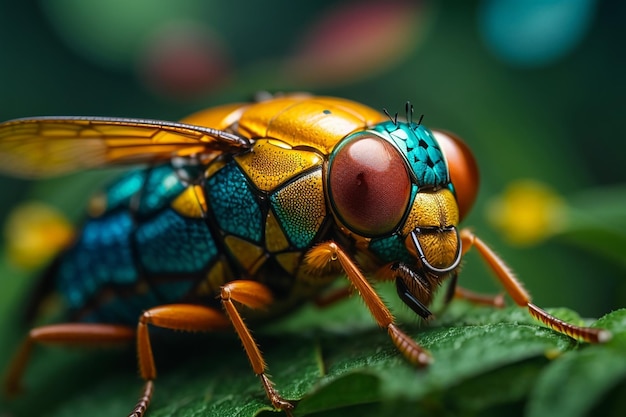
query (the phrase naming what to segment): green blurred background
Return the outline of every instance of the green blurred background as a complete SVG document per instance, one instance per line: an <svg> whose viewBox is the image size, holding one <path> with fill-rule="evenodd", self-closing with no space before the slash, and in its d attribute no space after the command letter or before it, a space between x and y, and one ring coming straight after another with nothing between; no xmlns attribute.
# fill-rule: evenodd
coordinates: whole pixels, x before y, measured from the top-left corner
<svg viewBox="0 0 626 417"><path fill-rule="evenodd" d="M0 120L37 115L89 115L139 117L174 120L207 106L250 99L256 91L305 91L354 99L376 108L403 113L405 100L411 100L427 125L453 131L462 136L475 152L482 174L480 197L465 224L493 245L523 280L539 306L569 306L585 316L597 316L626 305L626 269L619 238L610 244L619 256L604 256L601 250L588 250L586 240L607 241L592 230L573 239L565 233L525 247L511 245L490 225L486 214L489 201L513 181L529 177L551 186L571 205L600 217L610 211L609 225L623 235L623 225L610 220L623 215L621 185L626 183L624 110L626 59L624 52L626 2L584 0L422 1L333 1L297 2L286 0L242 1L178 0L110 0L103 2L76 0L24 0L20 2L0 1ZM114 173L96 172L37 182L0 176L0 219L4 219L12 207L28 198L47 201L78 222L88 193ZM490 292L499 292L475 254L469 255L460 281L465 287ZM29 286L23 275L10 268L0 278L0 289L12 288L18 301ZM611 188L601 199L586 191Z"/></svg>

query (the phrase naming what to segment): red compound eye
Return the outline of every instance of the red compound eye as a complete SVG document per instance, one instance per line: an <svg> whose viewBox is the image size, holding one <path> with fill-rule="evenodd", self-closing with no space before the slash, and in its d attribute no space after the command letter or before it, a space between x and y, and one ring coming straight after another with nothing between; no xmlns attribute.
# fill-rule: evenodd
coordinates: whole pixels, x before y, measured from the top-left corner
<svg viewBox="0 0 626 417"><path fill-rule="evenodd" d="M449 132L441 131L432 131L437 140L447 159L450 173L451 181L454 187L459 208L460 221L465 217L471 208L474 202L478 192L479 182L479 177L478 166L471 150L458 136Z"/></svg>
<svg viewBox="0 0 626 417"><path fill-rule="evenodd" d="M348 141L336 151L329 169L329 191L332 202L337 214L347 227L360 234L369 237L378 236L393 231L405 214L410 200L411 184L405 162L399 152L388 142L378 137L365 135Z"/></svg>

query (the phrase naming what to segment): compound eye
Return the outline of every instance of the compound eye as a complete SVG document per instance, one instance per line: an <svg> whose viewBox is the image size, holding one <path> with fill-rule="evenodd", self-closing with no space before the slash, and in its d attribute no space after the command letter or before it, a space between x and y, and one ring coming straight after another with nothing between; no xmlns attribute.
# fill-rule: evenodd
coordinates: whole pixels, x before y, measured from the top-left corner
<svg viewBox="0 0 626 417"><path fill-rule="evenodd" d="M479 182L479 174L477 164L472 152L466 144L457 136L449 132L441 131L432 131L446 157L449 168L451 181L454 187L459 209L460 221L464 218L470 210L474 202L478 192Z"/></svg>
<svg viewBox="0 0 626 417"><path fill-rule="evenodd" d="M329 170L329 193L336 213L345 225L353 231L362 235L370 237L382 235L393 231L402 219L408 207L411 191L411 183L405 162L397 149L390 143L376 136L363 135L347 141L336 150L331 160Z"/></svg>

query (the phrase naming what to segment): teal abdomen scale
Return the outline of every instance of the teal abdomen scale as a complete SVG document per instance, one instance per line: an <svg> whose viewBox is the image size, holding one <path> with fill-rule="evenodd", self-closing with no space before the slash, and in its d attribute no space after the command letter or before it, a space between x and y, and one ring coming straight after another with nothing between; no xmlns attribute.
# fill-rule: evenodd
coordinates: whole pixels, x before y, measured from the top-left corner
<svg viewBox="0 0 626 417"><path fill-rule="evenodd" d="M215 293L223 283L236 277L257 277L279 294L288 295L297 288L294 284L303 252L322 232L326 211L321 183L321 157L317 164L271 188L264 183L261 190L245 175L238 161L217 159L203 169L175 168L170 164L128 173L94 200L106 206L103 213L87 221L77 243L58 260L57 267L59 289L67 298L71 310L80 313L86 320L102 322L134 322L141 311L157 305L184 301L214 303ZM250 158L242 155L242 163L250 171L258 155L252 153ZM302 195L306 195L315 205L299 208Z"/></svg>

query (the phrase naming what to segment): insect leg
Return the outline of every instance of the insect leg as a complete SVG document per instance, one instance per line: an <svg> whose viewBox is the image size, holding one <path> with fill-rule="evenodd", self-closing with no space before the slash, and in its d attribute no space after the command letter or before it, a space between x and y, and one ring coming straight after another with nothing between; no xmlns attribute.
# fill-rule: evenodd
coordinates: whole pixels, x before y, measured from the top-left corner
<svg viewBox="0 0 626 417"><path fill-rule="evenodd" d="M504 296L502 293L495 295L489 295L477 293L475 292L459 286L458 285L454 293L454 297L458 299L464 299L469 301L474 304L490 306L497 308L503 308L505 305Z"/></svg>
<svg viewBox="0 0 626 417"><path fill-rule="evenodd" d="M65 323L44 326L32 329L12 360L5 379L5 389L8 394L16 394L21 390L20 381L31 354L32 349L36 344L69 346L76 345L97 347L107 343L131 343L136 334L132 327L117 325L82 323Z"/></svg>
<svg viewBox="0 0 626 417"><path fill-rule="evenodd" d="M273 384L266 374L267 366L257 345L248 328L233 302L233 300L247 307L254 309L258 309L266 307L273 301L273 297L269 289L264 285L255 281L240 280L227 283L222 287L221 294L221 301L243 345L254 372L260 378L267 396L270 400L275 408L285 411L290 416L294 405L280 396L273 386Z"/></svg>
<svg viewBox="0 0 626 417"><path fill-rule="evenodd" d="M153 381L156 377L156 369L148 329L148 325L175 330L194 332L199 331L210 331L228 328L229 322L222 312L205 306L184 304L171 304L152 308L144 312L140 318L137 328L137 350L140 375L145 381L140 398L134 408L129 417L141 417L145 412L150 402L154 386Z"/></svg>
<svg viewBox="0 0 626 417"><path fill-rule="evenodd" d="M352 284L357 290L379 326L387 329L389 335L395 345L408 361L417 366L426 366L432 361L431 355L411 338L399 329L392 314L355 263L344 250L334 242L326 242L316 246L307 254L306 261L312 269L323 269L330 261L338 261Z"/></svg>
<svg viewBox="0 0 626 417"><path fill-rule="evenodd" d="M329 292L321 295L315 298L314 302L316 306L322 308L327 307L335 303L343 300L347 298L353 294L353 288L350 286L346 286L344 287L336 288Z"/></svg>
<svg viewBox="0 0 626 417"><path fill-rule="evenodd" d="M531 302L531 297L514 275L510 269L499 256L494 253L491 248L469 230L466 229L461 232L462 246L468 248L472 247L476 248L483 259L492 270L507 292L519 306L527 307L531 316L540 321L557 332L567 335L575 339L584 341L590 343L601 343L607 341L612 337L609 331L601 329L577 326L563 321L551 315Z"/></svg>

